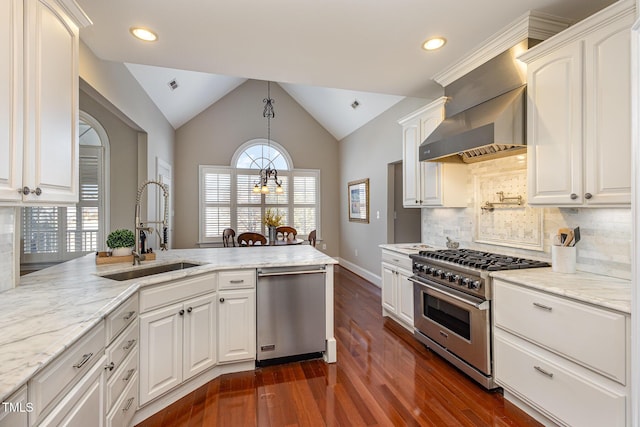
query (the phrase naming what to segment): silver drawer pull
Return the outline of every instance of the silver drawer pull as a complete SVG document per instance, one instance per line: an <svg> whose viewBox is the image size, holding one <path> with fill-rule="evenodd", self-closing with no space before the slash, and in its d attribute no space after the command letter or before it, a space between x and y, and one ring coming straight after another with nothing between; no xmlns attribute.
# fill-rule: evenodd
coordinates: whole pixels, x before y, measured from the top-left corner
<svg viewBox="0 0 640 427"><path fill-rule="evenodd" d="M126 382L130 380L133 375L135 371L135 368L133 368L128 371L127 370L127 374L123 379L123 381Z"/></svg>
<svg viewBox="0 0 640 427"><path fill-rule="evenodd" d="M131 349L136 343L136 339L133 339L128 341L126 346L123 347L123 351L124 349L125 351Z"/></svg>
<svg viewBox="0 0 640 427"><path fill-rule="evenodd" d="M86 364L91 358L93 355L93 353L86 353L88 354L84 354L82 360L78 363L73 365L74 368L80 368Z"/></svg>
<svg viewBox="0 0 640 427"><path fill-rule="evenodd" d="M552 311L552 307L547 306L539 303L534 302L533 304L534 306L547 311Z"/></svg>
<svg viewBox="0 0 640 427"><path fill-rule="evenodd" d="M394 257L393 261L397 263L401 262L399 259L395 259Z"/></svg>
<svg viewBox="0 0 640 427"><path fill-rule="evenodd" d="M553 373L551 373L538 366L534 366L534 369L546 376L550 378L553 378Z"/></svg>
<svg viewBox="0 0 640 427"><path fill-rule="evenodd" d="M130 397L132 398L129 398L126 405L123 409L123 412L125 412L129 410L135 398L134 397Z"/></svg>
<svg viewBox="0 0 640 427"><path fill-rule="evenodd" d="M238 280L230 280L230 283L233 284L237 284L244 283L244 279L240 279Z"/></svg>
<svg viewBox="0 0 640 427"><path fill-rule="evenodd" d="M448 334L442 331L439 331L439 334L446 338L448 338Z"/></svg>
<svg viewBox="0 0 640 427"><path fill-rule="evenodd" d="M135 315L136 311L131 311L127 313L123 318L124 320L128 320L132 318Z"/></svg>

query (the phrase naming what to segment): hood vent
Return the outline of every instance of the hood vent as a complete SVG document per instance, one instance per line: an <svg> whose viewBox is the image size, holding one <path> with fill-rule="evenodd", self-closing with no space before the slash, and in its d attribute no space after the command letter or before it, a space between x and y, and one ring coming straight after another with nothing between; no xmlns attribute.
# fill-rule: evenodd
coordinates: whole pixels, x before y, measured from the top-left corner
<svg viewBox="0 0 640 427"><path fill-rule="evenodd" d="M526 72L522 66L516 62L515 56L533 44L534 40L525 40L445 87L445 95L447 99L445 119L420 146L419 159L423 161L470 163L518 154L526 152L525 119L525 90Z"/></svg>

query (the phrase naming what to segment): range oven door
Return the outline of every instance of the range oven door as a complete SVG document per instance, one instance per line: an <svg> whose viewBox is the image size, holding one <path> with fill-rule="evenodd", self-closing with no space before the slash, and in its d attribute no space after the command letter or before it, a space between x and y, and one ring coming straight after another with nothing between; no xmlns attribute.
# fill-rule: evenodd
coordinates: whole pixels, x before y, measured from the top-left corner
<svg viewBox="0 0 640 427"><path fill-rule="evenodd" d="M409 279L414 283L414 325L416 330L486 375L491 375L490 302L475 297L434 282L413 278Z"/></svg>

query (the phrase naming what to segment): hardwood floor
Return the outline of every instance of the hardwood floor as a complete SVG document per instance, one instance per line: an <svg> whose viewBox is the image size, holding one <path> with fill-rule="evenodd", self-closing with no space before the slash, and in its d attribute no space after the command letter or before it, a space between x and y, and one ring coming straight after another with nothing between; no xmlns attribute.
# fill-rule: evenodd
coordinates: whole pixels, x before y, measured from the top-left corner
<svg viewBox="0 0 640 427"><path fill-rule="evenodd" d="M337 340L337 364L326 364L320 359L262 368L254 371L221 376L144 421L139 427L190 426L391 426L534 426L539 424L515 406L504 400L500 392L488 392L415 340L410 333L393 321L381 316L380 289L347 270L337 267L335 275L335 336Z"/></svg>

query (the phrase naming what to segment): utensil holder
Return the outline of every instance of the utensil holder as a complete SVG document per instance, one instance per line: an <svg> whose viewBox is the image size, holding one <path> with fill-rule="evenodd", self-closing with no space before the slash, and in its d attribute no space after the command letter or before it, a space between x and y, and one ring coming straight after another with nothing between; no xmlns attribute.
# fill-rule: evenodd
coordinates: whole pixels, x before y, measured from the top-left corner
<svg viewBox="0 0 640 427"><path fill-rule="evenodd" d="M552 271L560 273L576 273L576 246L561 246L551 245L552 265Z"/></svg>

